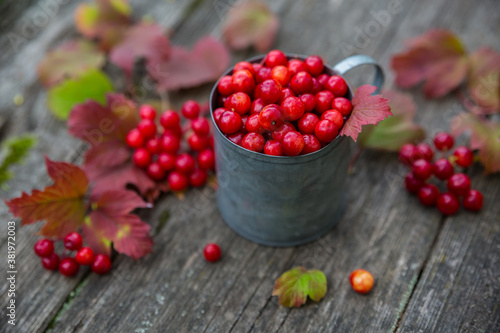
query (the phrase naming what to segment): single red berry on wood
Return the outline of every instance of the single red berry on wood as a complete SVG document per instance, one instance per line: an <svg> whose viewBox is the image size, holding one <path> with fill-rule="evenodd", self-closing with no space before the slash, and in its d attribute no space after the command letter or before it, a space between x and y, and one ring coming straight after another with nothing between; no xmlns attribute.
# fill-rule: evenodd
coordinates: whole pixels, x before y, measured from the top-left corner
<svg viewBox="0 0 500 333"><path fill-rule="evenodd" d="M228 96L232 94L233 93L232 82L232 77L230 76L223 76L219 81L217 87L219 93L223 96Z"/></svg>
<svg viewBox="0 0 500 333"><path fill-rule="evenodd" d="M73 276L77 274L79 269L79 265L74 258L68 257L62 259L59 263L59 272L63 275L69 277Z"/></svg>
<svg viewBox="0 0 500 333"><path fill-rule="evenodd" d="M336 75L332 75L328 80L325 85L325 88L332 92L336 97L341 97L345 95L347 93L348 89L347 83L345 81L342 77Z"/></svg>
<svg viewBox="0 0 500 333"><path fill-rule="evenodd" d="M77 253L76 252L75 259L79 265L90 265L93 263L94 259L94 253L92 249L88 247L82 247Z"/></svg>
<svg viewBox="0 0 500 333"><path fill-rule="evenodd" d="M160 123L164 129L171 128L169 129L174 129L179 127L180 125L180 118L177 112L176 112L172 110L166 110L160 117Z"/></svg>
<svg viewBox="0 0 500 333"><path fill-rule="evenodd" d="M416 177L424 181L428 179L432 174L432 164L428 161L422 158L415 161L412 166L412 171L415 176Z"/></svg>
<svg viewBox="0 0 500 333"><path fill-rule="evenodd" d="M315 131L316 126L320 120L317 115L316 115L312 113L306 113L298 120L297 124L299 131L304 134L313 134Z"/></svg>
<svg viewBox="0 0 500 333"><path fill-rule="evenodd" d="M155 120L156 116L156 111L154 107L150 105L144 104L145 105L141 105L139 109L139 117L142 119L147 119L153 121Z"/></svg>
<svg viewBox="0 0 500 333"><path fill-rule="evenodd" d="M468 194L470 189L471 184L468 176L462 173L458 173L453 175L448 179L447 186L448 190L452 193L458 196L464 196Z"/></svg>
<svg viewBox="0 0 500 333"><path fill-rule="evenodd" d="M431 162L434 156L434 152L431 147L431 146L426 143L419 143L416 147L420 156L424 159L430 162Z"/></svg>
<svg viewBox="0 0 500 333"><path fill-rule="evenodd" d="M207 149L201 152L200 152L197 158L199 167L205 170L215 170L215 155L212 149Z"/></svg>
<svg viewBox="0 0 500 333"><path fill-rule="evenodd" d="M46 239L45 238L37 241L34 246L34 251L36 255L42 258L49 257L54 253L54 245L52 240Z"/></svg>
<svg viewBox="0 0 500 333"><path fill-rule="evenodd" d="M194 119L198 118L200 111L200 106L197 101L191 100L187 100L182 106L181 111L184 117L188 119Z"/></svg>
<svg viewBox="0 0 500 333"><path fill-rule="evenodd" d="M271 131L279 129L284 123L283 115L282 110L280 106L276 104L269 104L264 107L259 115L259 120L261 127L267 130Z"/></svg>
<svg viewBox="0 0 500 333"><path fill-rule="evenodd" d="M165 176L165 171L160 165L158 162L152 162L147 168L147 173L152 180L158 181L162 180Z"/></svg>
<svg viewBox="0 0 500 333"><path fill-rule="evenodd" d="M333 122L332 122L328 120L320 120L317 124L315 130L315 134L318 139L323 142L328 143L332 141L337 137L338 133L338 129Z"/></svg>
<svg viewBox="0 0 500 333"><path fill-rule="evenodd" d="M266 142L264 148L264 154L274 156L282 156L284 155L282 149L281 143L279 141L275 140L270 140Z"/></svg>
<svg viewBox="0 0 500 333"><path fill-rule="evenodd" d="M82 247L83 241L82 236L77 232L72 232L68 234L67 234L64 239L64 247L69 250L73 251L74 250L78 250Z"/></svg>
<svg viewBox="0 0 500 333"><path fill-rule="evenodd" d="M199 135L200 136L205 137L209 135L210 133L210 126L209 121L205 118L198 118L191 121L191 127L195 133Z"/></svg>
<svg viewBox="0 0 500 333"><path fill-rule="evenodd" d="M144 168L146 167L151 163L152 157L148 150L143 148L139 148L134 151L132 158L133 162L137 167Z"/></svg>
<svg viewBox="0 0 500 333"><path fill-rule="evenodd" d="M130 130L127 135L126 138L126 143L129 147L134 148L138 148L142 147L145 143L145 138L137 128L133 128L135 129Z"/></svg>
<svg viewBox="0 0 500 333"><path fill-rule="evenodd" d="M373 275L369 272L363 269L357 269L351 273L349 278L352 288L357 292L362 294L366 294L370 292L374 285L374 280Z"/></svg>
<svg viewBox="0 0 500 333"><path fill-rule="evenodd" d="M246 149L257 152L262 152L264 148L265 143L265 139L264 138L261 134L253 132L252 132L245 135L242 140L241 146Z"/></svg>
<svg viewBox="0 0 500 333"><path fill-rule="evenodd" d="M300 118L304 114L305 110L305 106L301 99L297 97L291 97L284 99L281 105L283 116L286 121L294 121Z"/></svg>
<svg viewBox="0 0 500 333"><path fill-rule="evenodd" d="M450 150L453 146L454 144L454 140L452 136L448 133L446 132L440 132L435 135L435 136L433 140L435 147L440 151L446 151Z"/></svg>
<svg viewBox="0 0 500 333"><path fill-rule="evenodd" d="M330 91L326 90L325 90L316 94L316 105L315 109L319 115L326 111L332 109L332 104L335 97Z"/></svg>
<svg viewBox="0 0 500 333"><path fill-rule="evenodd" d="M456 213L459 209L460 205L458 198L453 194L449 193L442 193L438 198L437 203L437 207L440 212L445 215L452 215Z"/></svg>
<svg viewBox="0 0 500 333"><path fill-rule="evenodd" d="M323 72L324 66L323 61L320 56L314 55L310 55L312 56L308 56L304 61L304 64L307 71L313 76L317 76Z"/></svg>
<svg viewBox="0 0 500 333"><path fill-rule="evenodd" d="M151 120L147 119L143 119L138 123L137 128L146 139L152 138L156 135L157 129L156 124Z"/></svg>
<svg viewBox="0 0 500 333"><path fill-rule="evenodd" d="M286 56L282 51L278 50L273 50L269 52L268 53L265 58L264 61L265 66L269 67L273 67L281 65L283 66L287 66L288 65L288 61Z"/></svg>
<svg viewBox="0 0 500 333"><path fill-rule="evenodd" d="M187 176L183 173L174 170L174 171L170 172L168 175L167 179L169 187L174 191L181 191L187 188L189 180Z"/></svg>
<svg viewBox="0 0 500 333"><path fill-rule="evenodd" d="M111 267L111 262L110 258L106 255L102 254L97 254L99 255L96 255L91 267L91 270L95 273L102 275L107 273L110 271Z"/></svg>
<svg viewBox="0 0 500 333"><path fill-rule="evenodd" d="M52 253L50 256L46 257L44 257L41 259L42 265L46 270L54 270L58 269L59 265L59 257L56 253Z"/></svg>
<svg viewBox="0 0 500 333"><path fill-rule="evenodd" d="M205 247L203 251L203 254L206 260L210 262L215 262L219 260L221 256L221 251L220 247L216 244L214 243L210 243L205 246Z"/></svg>
<svg viewBox="0 0 500 333"><path fill-rule="evenodd" d="M189 182L191 186L196 187L200 187L204 186L207 180L208 176L205 170L201 169L195 169L189 176Z"/></svg>
<svg viewBox="0 0 500 333"><path fill-rule="evenodd" d="M450 178L454 173L454 169L452 164L447 160L447 159L443 158L434 162L433 167L433 172L435 176L441 180L446 180Z"/></svg>
<svg viewBox="0 0 500 333"><path fill-rule="evenodd" d="M420 189L418 193L418 196L419 200L423 205L428 206L434 206L436 203L439 196L439 189L433 184L424 184Z"/></svg>
<svg viewBox="0 0 500 333"><path fill-rule="evenodd" d="M344 121L343 116L339 111L332 109L333 110L328 110L321 114L321 120L328 120L334 123L336 127L340 129L343 125Z"/></svg>
<svg viewBox="0 0 500 333"><path fill-rule="evenodd" d="M283 151L286 156L296 156L300 154L303 149L305 145L305 142L303 136L299 132L295 131L289 131L284 135L281 143L282 145L282 149Z"/></svg>
<svg viewBox="0 0 500 333"><path fill-rule="evenodd" d="M310 74L304 71L298 73L293 76L290 82L290 87L294 93L298 94L298 95L302 94L311 93L313 86L313 82L312 78Z"/></svg>
<svg viewBox="0 0 500 333"><path fill-rule="evenodd" d="M301 155L305 155L319 150L322 148L321 143L313 134L303 134L304 143L305 143L304 147L301 152Z"/></svg>
<svg viewBox="0 0 500 333"><path fill-rule="evenodd" d="M344 97L335 97L332 103L332 108L338 111L345 117L349 116L352 112L353 106L350 100Z"/></svg>
<svg viewBox="0 0 500 333"><path fill-rule="evenodd" d="M477 190L476 190L471 189L468 193L464 198L463 201L463 205L465 209L472 211L479 211L482 209L483 203L483 196L481 192Z"/></svg>
<svg viewBox="0 0 500 333"><path fill-rule="evenodd" d="M472 165L474 160L474 156L472 150L467 147L463 146L458 146L454 151L453 156L456 164L462 167L466 168Z"/></svg>
<svg viewBox="0 0 500 333"><path fill-rule="evenodd" d="M416 177L415 176L412 172L409 172L405 177L405 186L408 191L409 192L415 194L419 192L419 191L425 183L420 179Z"/></svg>

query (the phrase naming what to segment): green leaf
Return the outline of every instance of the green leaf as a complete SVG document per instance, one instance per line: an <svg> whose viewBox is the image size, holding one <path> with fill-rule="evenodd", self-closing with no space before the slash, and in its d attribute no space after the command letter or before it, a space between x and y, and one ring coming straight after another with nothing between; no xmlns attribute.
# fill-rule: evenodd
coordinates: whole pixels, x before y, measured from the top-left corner
<svg viewBox="0 0 500 333"><path fill-rule="evenodd" d="M2 156L4 156L3 160L0 166L0 186L3 186L5 182L12 178L13 174L9 169L14 165L22 161L26 157L30 150L36 143L36 137L29 135L22 135L24 136L15 137L10 139L3 144L3 149Z"/></svg>
<svg viewBox="0 0 500 333"><path fill-rule="evenodd" d="M282 306L291 307L299 307L306 303L308 295L314 302L318 302L325 296L327 289L327 282L324 273L318 270L307 270L303 267L296 267L282 274L276 281L272 295L275 296L279 296L279 301Z"/></svg>
<svg viewBox="0 0 500 333"><path fill-rule="evenodd" d="M49 108L57 118L65 120L68 116L73 107L77 104L82 103L90 99L94 100L102 104L104 104L106 100L106 93L113 91L113 86L109 79L105 74L98 70L93 70L86 71L86 73L75 79L70 79L50 89L48 95L48 106Z"/></svg>

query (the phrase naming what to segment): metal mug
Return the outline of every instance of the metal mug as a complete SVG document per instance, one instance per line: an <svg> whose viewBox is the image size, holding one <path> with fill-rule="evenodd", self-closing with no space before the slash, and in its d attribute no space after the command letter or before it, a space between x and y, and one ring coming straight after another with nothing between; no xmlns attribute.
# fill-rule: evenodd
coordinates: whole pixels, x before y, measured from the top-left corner
<svg viewBox="0 0 500 333"><path fill-rule="evenodd" d="M247 150L227 139L215 123L213 113L218 99L217 82L212 90L210 97L211 118L214 125L214 139L218 185L216 198L218 209L223 219L235 232L252 241L263 245L284 247L302 244L315 240L331 229L340 219L346 208L347 194L346 184L348 163L350 158L349 138L340 135L332 142L316 152L305 155L293 156L271 156ZM354 55L343 60L332 67L325 65L325 72L329 75L342 75L351 69L363 65L373 65L376 69L374 83L380 90L384 80L383 71L374 59L365 55ZM307 56L287 54L287 58L304 60ZM265 56L259 56L246 60L250 62L260 62ZM352 90L350 86L346 98L352 99ZM231 75L233 69L229 69L223 75Z"/></svg>

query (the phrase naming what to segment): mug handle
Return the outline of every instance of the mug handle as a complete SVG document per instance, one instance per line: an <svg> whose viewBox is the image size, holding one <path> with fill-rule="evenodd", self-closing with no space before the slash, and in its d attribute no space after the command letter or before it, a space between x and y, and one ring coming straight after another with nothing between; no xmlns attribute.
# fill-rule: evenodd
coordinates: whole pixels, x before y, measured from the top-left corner
<svg viewBox="0 0 500 333"><path fill-rule="evenodd" d="M334 66L333 69L340 74L343 75L353 68L363 65L373 65L376 71L374 80L372 84L378 88L373 94L379 94L384 82L384 74L382 69L380 65L372 58L369 56L360 54L358 55L354 55L347 58L341 61Z"/></svg>

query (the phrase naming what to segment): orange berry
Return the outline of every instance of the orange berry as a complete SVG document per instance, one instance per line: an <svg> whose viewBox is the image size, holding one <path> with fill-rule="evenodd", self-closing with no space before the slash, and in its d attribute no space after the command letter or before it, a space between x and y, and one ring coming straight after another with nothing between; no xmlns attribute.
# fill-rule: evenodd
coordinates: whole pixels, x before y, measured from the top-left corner
<svg viewBox="0 0 500 333"><path fill-rule="evenodd" d="M363 269L357 269L350 274L350 282L352 286L353 289L357 292L362 294L366 294L370 292L373 287L374 283L374 279L371 273Z"/></svg>

